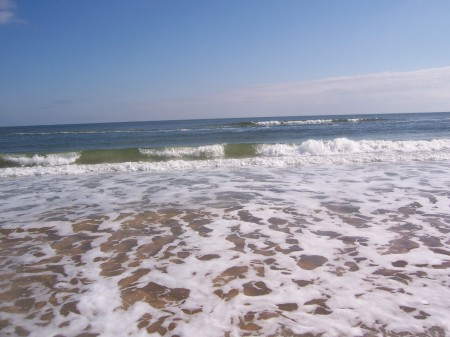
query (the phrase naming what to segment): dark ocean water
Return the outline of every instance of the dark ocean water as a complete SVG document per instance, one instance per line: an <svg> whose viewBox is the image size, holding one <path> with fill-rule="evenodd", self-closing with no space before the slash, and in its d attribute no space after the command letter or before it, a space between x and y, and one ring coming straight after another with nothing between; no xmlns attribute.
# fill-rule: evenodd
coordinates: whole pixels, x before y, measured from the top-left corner
<svg viewBox="0 0 450 337"><path fill-rule="evenodd" d="M144 169L152 168L151 163L159 163L159 168L163 168L160 164L175 161L193 161L216 160L215 166L229 165L223 160L232 159L234 166L239 165L236 160L262 159L256 165L274 160L287 162L304 163L330 162L330 156L347 155L343 162L392 161L397 153L402 160L408 160L406 154L410 154L410 160L446 159L450 150L450 113L429 113L424 114L396 114L296 117L221 119L112 123L13 127L0 128L0 169L9 168L8 174L21 174L19 169L25 167L56 167L82 165L135 163L148 164Z"/></svg>

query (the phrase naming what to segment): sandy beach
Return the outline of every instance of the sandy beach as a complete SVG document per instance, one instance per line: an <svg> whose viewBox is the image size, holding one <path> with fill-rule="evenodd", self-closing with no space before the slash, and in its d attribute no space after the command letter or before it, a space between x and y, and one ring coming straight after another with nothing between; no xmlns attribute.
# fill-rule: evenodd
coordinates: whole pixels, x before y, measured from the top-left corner
<svg viewBox="0 0 450 337"><path fill-rule="evenodd" d="M276 0L178 1L72 1L0 0L0 337L450 337L450 95L449 0L322 1Z"/></svg>
<svg viewBox="0 0 450 337"><path fill-rule="evenodd" d="M0 328L4 336L246 336L443 336L450 332L448 313L450 306L449 270L450 266L449 164L423 162L408 164L385 164L269 169L245 169L162 173L149 177L139 173L67 176L22 177L3 181L1 241Z"/></svg>

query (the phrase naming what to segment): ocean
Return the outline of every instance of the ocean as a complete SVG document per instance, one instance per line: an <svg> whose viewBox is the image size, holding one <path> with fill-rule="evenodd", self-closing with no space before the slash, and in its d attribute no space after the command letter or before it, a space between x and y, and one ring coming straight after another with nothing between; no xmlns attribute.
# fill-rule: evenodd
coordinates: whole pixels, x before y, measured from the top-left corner
<svg viewBox="0 0 450 337"><path fill-rule="evenodd" d="M261 166L273 166L342 163L414 161L448 159L450 147L450 113L433 114L414 114L260 118L193 120L42 126L0 128L0 177L45 174L67 174L83 172L134 171L155 171L191 168Z"/></svg>
<svg viewBox="0 0 450 337"><path fill-rule="evenodd" d="M38 126L0 128L0 336L180 336L230 337L245 336L445 336L450 334L450 173L450 113L216 119Z"/></svg>

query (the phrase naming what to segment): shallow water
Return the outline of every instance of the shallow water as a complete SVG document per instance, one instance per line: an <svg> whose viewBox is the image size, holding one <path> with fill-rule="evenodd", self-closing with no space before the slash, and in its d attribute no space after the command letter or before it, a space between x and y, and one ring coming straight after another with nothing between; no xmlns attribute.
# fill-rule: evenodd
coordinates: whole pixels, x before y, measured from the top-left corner
<svg viewBox="0 0 450 337"><path fill-rule="evenodd" d="M157 336L354 336L398 335L444 336L450 333L448 314L450 307L450 175L450 162L397 163L278 168L202 169L192 171L152 172L4 178L0 181L1 200L0 333L6 336Z"/></svg>

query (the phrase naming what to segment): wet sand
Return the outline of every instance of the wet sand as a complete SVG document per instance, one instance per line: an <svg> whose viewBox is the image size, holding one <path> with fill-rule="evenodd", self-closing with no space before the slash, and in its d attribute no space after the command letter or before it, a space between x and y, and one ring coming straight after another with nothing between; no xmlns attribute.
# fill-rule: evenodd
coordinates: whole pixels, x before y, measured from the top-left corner
<svg viewBox="0 0 450 337"><path fill-rule="evenodd" d="M342 167L334 170L292 169L218 171L207 178L200 173L185 177L178 175L163 175L149 183L149 178L142 175L105 176L100 180L87 176L76 177L77 187L70 189L72 177L52 177L55 188L48 187L46 179L23 180L21 193L7 185L5 200L10 205L2 209L6 221L1 224L0 331L3 336L173 336L444 336L450 332L450 241L449 182L447 167L429 163L418 165L392 165ZM20 206L12 207L12 203L20 195ZM134 187L134 197L126 200ZM38 196L46 198L37 203Z"/></svg>

